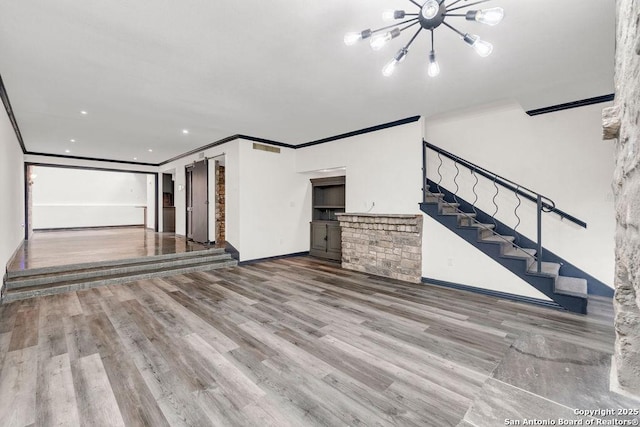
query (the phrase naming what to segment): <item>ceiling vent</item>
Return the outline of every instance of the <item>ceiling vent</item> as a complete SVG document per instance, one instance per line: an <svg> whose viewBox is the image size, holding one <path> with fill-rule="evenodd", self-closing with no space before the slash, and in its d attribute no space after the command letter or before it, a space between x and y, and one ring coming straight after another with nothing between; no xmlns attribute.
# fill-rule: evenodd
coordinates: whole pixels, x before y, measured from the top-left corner
<svg viewBox="0 0 640 427"><path fill-rule="evenodd" d="M278 147L271 146L257 143L253 143L253 148L254 150L258 150L270 152L275 153L280 153L280 148Z"/></svg>

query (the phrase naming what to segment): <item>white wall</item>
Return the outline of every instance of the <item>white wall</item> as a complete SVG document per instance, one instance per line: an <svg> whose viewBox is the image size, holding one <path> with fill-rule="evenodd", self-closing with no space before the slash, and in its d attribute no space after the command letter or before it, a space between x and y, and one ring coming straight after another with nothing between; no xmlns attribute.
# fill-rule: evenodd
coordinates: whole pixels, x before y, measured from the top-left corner
<svg viewBox="0 0 640 427"><path fill-rule="evenodd" d="M609 104L600 104L532 117L527 116L519 105L508 103L433 118L426 120L425 140L549 197L555 201L558 208L588 223L586 230L552 214L545 214L543 218L543 246L612 287L614 266L614 215L612 193L610 185L613 171L613 147L601 141L601 110ZM454 239L449 232L430 218L426 218L423 264L423 275L427 277L523 295L532 296L530 287L460 239ZM500 209L496 217L512 227L517 221L513 213L517 201L513 195L501 190L497 198ZM535 205L524 201L518 211L523 221L518 230L535 241L536 229ZM496 191L490 182L481 178L477 189L480 196L478 206L489 214L495 210L491 200ZM461 184L460 195L470 203L473 199L471 189L474 182L468 170L462 168L458 180ZM443 186L453 191L452 179L456 172L451 163L445 160L441 172L444 177ZM438 158L433 152L428 151L428 177L437 181Z"/></svg>
<svg viewBox="0 0 640 427"><path fill-rule="evenodd" d="M24 157L7 114L2 110L0 114L0 266L4 267L10 260L16 250L20 245L24 237Z"/></svg>
<svg viewBox="0 0 640 427"><path fill-rule="evenodd" d="M422 144L423 122L419 121L412 123L297 150L296 171L305 172L341 167L346 167L346 212L364 212L394 214L403 214L420 213L419 204L422 198L421 187L422 171ZM311 212L310 186L309 184L306 202L309 220Z"/></svg>
<svg viewBox="0 0 640 427"><path fill-rule="evenodd" d="M240 257L241 261L295 253L309 250L309 220L312 206L304 203L309 182L308 178L295 172L296 150L283 148L277 153L253 149L253 142L241 140L239 144L240 156L240 195L239 204Z"/></svg>
<svg viewBox="0 0 640 427"><path fill-rule="evenodd" d="M129 225L144 225L144 208L147 204L147 175L122 172L101 171L70 168L34 166L33 171L37 176L32 187L33 195L33 229L87 227Z"/></svg>

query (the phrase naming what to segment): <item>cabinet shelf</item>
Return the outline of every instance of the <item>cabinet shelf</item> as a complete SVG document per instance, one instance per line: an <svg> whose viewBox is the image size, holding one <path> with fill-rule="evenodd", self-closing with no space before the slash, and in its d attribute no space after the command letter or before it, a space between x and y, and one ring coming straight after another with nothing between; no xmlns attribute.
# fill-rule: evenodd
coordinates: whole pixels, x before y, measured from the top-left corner
<svg viewBox="0 0 640 427"><path fill-rule="evenodd" d="M345 176L325 178L312 179L312 202L311 241L310 254L316 256L336 260L341 260L341 233L339 223L337 220L336 214L345 212Z"/></svg>

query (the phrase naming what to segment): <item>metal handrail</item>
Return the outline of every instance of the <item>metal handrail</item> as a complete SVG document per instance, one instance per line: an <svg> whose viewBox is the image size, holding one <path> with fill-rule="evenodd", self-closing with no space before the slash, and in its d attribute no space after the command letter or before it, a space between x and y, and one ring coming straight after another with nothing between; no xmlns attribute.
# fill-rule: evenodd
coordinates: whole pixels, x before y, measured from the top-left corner
<svg viewBox="0 0 640 427"><path fill-rule="evenodd" d="M537 241L536 256L533 257L537 262L537 272L542 273L542 212L554 213L563 219L567 219L583 228L587 228L587 224L575 217L557 208L554 201L547 197L488 170L484 168L423 140L423 201L426 202L427 196L427 169L426 152L427 148L437 152L440 159L440 166L442 166L442 160L440 156L443 156L453 160L456 168L456 177L453 178L456 185L456 193L454 193L454 200L457 193L458 185L455 179L459 173L458 164L462 165L470 170L472 174L476 173L492 181L496 189L496 196L498 190L497 183L505 188L524 198L536 203L537 215ZM457 211L476 223L481 224L474 218L456 208ZM509 241L494 230L490 232L506 241ZM514 242L508 242L518 248L523 249ZM439 172L440 168L438 166L438 174L442 177ZM444 201L448 205L452 205L445 201ZM496 204L496 214L498 207ZM439 183L437 185L439 189Z"/></svg>
<svg viewBox="0 0 640 427"><path fill-rule="evenodd" d="M455 162L460 164L484 177L493 181L521 196L537 204L540 196L543 211L554 213L564 219L566 219L584 228L587 228L587 223L555 207L555 203L552 199L515 182L490 171L443 149L427 142L423 141L424 145L428 148L439 153ZM426 166L425 168L425 178L426 176Z"/></svg>

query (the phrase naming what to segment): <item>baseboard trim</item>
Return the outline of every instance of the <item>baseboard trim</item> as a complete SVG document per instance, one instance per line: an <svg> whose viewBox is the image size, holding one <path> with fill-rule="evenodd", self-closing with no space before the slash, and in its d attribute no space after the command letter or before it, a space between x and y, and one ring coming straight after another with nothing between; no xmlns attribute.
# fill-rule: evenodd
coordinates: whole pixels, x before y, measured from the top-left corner
<svg viewBox="0 0 640 427"><path fill-rule="evenodd" d="M304 252L299 252L282 255L255 259L239 262L240 267L241 266L247 265L269 261L283 259L295 257L305 256L309 256L309 251L302 251Z"/></svg>
<svg viewBox="0 0 640 427"><path fill-rule="evenodd" d="M485 289L472 286L455 283L432 278L422 277L422 283L429 285L437 286L476 293L488 296L496 297L502 299L506 299L519 302L565 311L567 311L555 302L529 297L514 294L498 291Z"/></svg>

